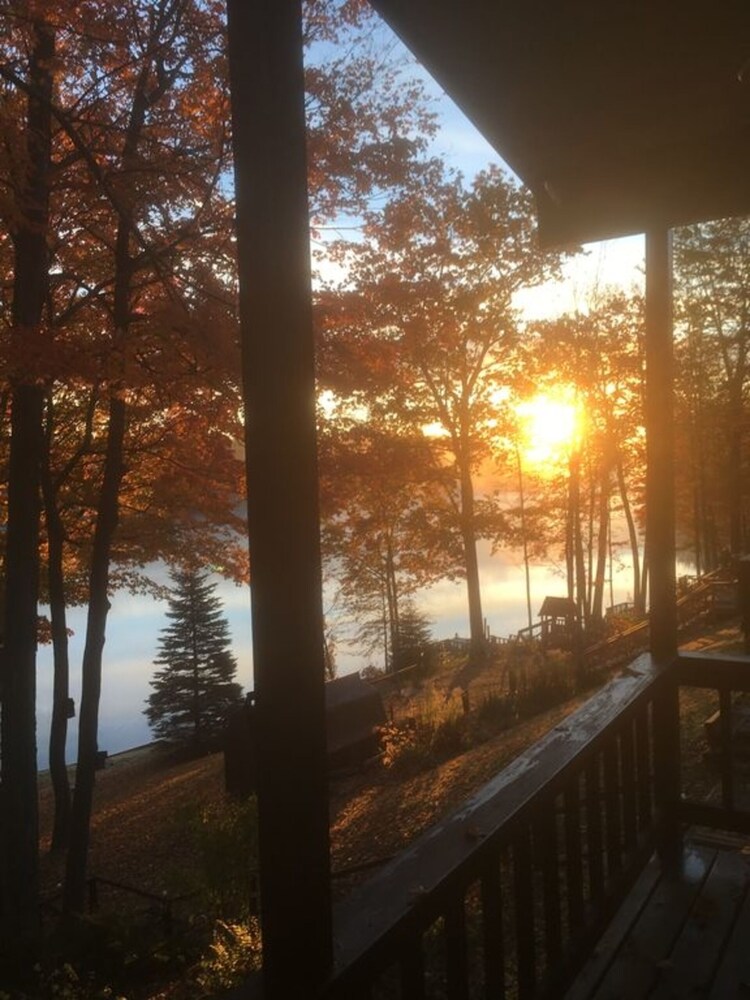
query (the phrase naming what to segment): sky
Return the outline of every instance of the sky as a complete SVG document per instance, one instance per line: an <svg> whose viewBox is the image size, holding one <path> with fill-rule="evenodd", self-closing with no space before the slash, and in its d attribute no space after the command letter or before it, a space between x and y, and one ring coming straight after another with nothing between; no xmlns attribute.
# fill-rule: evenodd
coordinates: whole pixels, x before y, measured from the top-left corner
<svg viewBox="0 0 750 1000"><path fill-rule="evenodd" d="M149 597L118 593L113 595L104 654L103 683L100 711L100 749L113 753L150 741L150 732L142 711L146 701L166 605ZM584 309L590 289L616 285L629 287L642 281L643 237L631 237L585 247L585 252L564 264L565 282L524 291L515 303L529 319L547 318L569 310ZM528 624L520 553L506 552L492 554L487 544L481 544L479 553L485 611L492 634L507 635ZM469 178L491 163L503 164L496 153L428 76L423 73L427 90L434 98L440 125L432 150ZM247 689L252 688L252 663L249 589L215 578L233 638L232 650L238 662L238 681ZM419 594L419 605L432 621L435 638L468 633L465 584L444 581ZM40 647L38 659L38 753L40 769L46 768L52 684L52 656L50 647ZM70 614L71 692L78 704L85 623L84 611L73 609ZM546 593L562 593L562 576L551 566L532 566L532 590L534 615ZM348 672L377 661L340 644L336 654L339 672ZM623 563L615 575L615 602L628 599L628 567ZM67 759L75 760L76 718L69 727ZM154 565L151 574L162 582L169 576L163 566Z"/></svg>

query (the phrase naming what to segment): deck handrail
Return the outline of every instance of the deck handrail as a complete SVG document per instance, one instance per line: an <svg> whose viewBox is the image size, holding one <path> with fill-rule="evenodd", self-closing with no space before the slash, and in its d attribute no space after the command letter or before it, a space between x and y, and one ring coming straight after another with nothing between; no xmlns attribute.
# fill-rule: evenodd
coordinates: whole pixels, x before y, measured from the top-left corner
<svg viewBox="0 0 750 1000"><path fill-rule="evenodd" d="M646 653L495 777L456 812L432 828L335 909L336 972L321 995L327 998L366 996L374 979L391 965L398 965L404 996L422 997L426 988L422 938L437 920L443 928L449 996L465 996L467 892L480 885L483 934L502 935L499 907L501 855L511 857L518 929L513 969L519 997L553 996L562 976L572 972L591 938L657 842L657 778L653 754L661 695L675 692L668 669L656 665ZM505 975L499 958L486 943L483 976L487 984ZM543 897L541 925L530 900L535 891ZM542 946L533 941L539 933L546 939ZM532 889L541 880L543 890Z"/></svg>
<svg viewBox="0 0 750 1000"><path fill-rule="evenodd" d="M679 653L674 666L674 675L677 686L713 690L717 692L719 709L717 715L716 733L718 737L718 793L707 801L697 801L683 791L678 804L678 816L683 823L734 831L746 834L750 833L750 812L747 801L740 801L735 763L737 737L734 731L735 695L750 692L750 658L746 655L696 651Z"/></svg>

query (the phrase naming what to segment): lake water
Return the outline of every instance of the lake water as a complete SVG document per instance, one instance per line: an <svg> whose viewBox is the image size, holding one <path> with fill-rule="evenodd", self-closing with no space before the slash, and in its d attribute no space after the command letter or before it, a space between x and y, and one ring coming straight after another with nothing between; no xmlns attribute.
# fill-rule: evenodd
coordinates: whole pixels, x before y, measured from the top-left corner
<svg viewBox="0 0 750 1000"><path fill-rule="evenodd" d="M159 633L165 624L166 604L147 597L118 593L113 596L105 644L100 719L99 749L114 753L149 741L151 736L143 711L150 687ZM508 635L527 625L525 583L521 554L510 551L491 554L489 544L480 544L479 550L484 614L493 635ZM465 583L444 581L415 595L417 606L431 619L435 639L468 635ZM253 686L249 589L218 580L218 589L233 638L233 651L238 663L238 680L247 690ZM52 696L52 648L40 646L38 658L38 758L40 770L48 766L47 750ZM563 574L550 565L531 565L532 612L535 619L545 596L566 593ZM78 707L80 695L80 669L85 633L85 611L70 612L71 693ZM368 656L340 641L336 653L338 673L349 673L371 662L381 666L378 653ZM632 577L628 562L622 557L614 561L613 584L614 603L631 599ZM70 720L67 753L68 761L75 760L78 722ZM153 566L153 576L166 583L167 571ZM608 590L604 602L610 603Z"/></svg>

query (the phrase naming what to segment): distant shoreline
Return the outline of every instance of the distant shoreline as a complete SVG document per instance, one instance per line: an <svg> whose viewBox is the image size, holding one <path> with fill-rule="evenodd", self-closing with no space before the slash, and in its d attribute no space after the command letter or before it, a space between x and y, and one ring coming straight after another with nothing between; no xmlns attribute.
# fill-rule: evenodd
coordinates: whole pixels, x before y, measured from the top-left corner
<svg viewBox="0 0 750 1000"><path fill-rule="evenodd" d="M106 754L108 761L118 757L155 747L159 745L161 741L155 740L111 753ZM49 775L49 766L47 768L38 770L36 774L40 777ZM72 762L67 765L68 769L74 769L76 766L76 762Z"/></svg>

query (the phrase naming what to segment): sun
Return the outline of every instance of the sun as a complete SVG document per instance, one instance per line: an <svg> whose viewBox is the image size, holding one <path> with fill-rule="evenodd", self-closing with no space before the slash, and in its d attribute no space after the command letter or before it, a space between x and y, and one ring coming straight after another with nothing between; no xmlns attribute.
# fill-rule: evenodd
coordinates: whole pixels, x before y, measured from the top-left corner
<svg viewBox="0 0 750 1000"><path fill-rule="evenodd" d="M518 404L516 410L520 425L520 448L525 464L543 466L557 463L566 458L580 435L582 418L572 392L561 391L554 394L539 394Z"/></svg>

